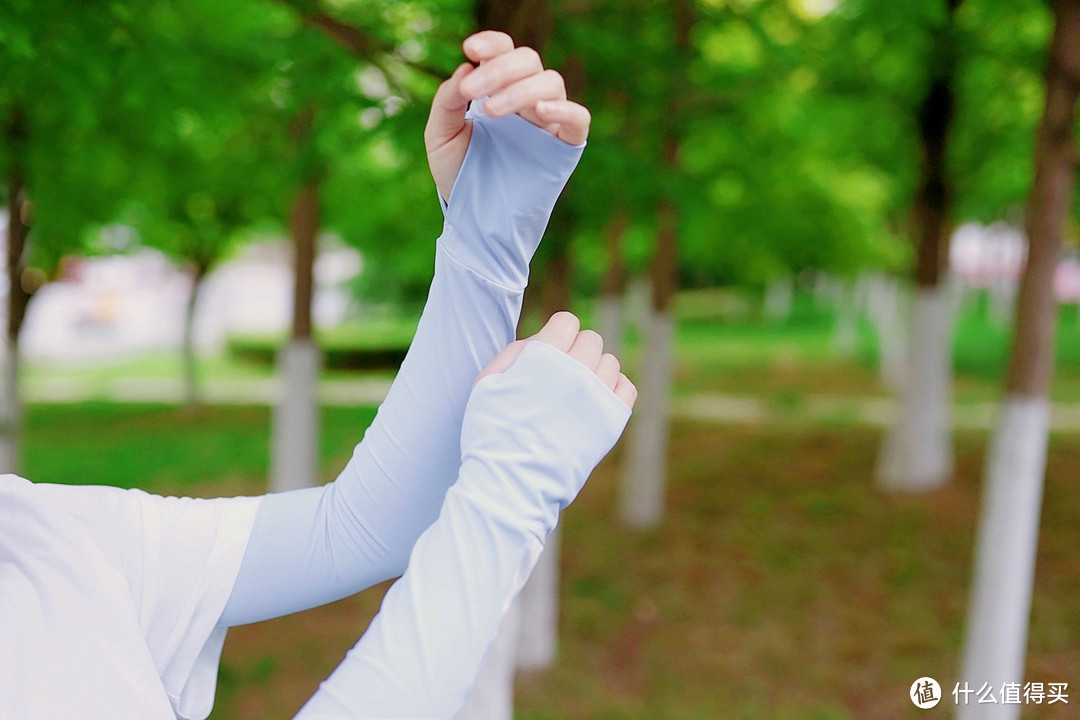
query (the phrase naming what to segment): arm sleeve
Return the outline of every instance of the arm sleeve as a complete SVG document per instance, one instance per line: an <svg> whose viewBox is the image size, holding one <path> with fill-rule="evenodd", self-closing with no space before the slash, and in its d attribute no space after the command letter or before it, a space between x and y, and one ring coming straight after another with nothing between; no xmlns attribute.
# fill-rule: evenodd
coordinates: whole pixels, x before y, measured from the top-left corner
<svg viewBox="0 0 1080 720"><path fill-rule="evenodd" d="M437 520L423 533L413 548L406 573L388 591L378 615L355 647L297 715L298 720L322 718L405 719L449 719L462 705L509 605L529 575L560 512L575 497L592 469L617 441L631 411L579 362L541 342L531 342L507 374L486 377L477 386L467 408L461 443L463 459L456 483L449 489Z"/></svg>
<svg viewBox="0 0 1080 720"><path fill-rule="evenodd" d="M472 112L472 138L446 208L444 230L436 245L435 274L414 340L387 397L344 470L334 482L322 487L264 496L234 589L221 620L223 626L249 623L328 603L402 573L417 537L435 519L460 462L459 443L463 411L475 376L514 337L530 260L539 243L553 206L583 152L516 116L496 119Z"/></svg>

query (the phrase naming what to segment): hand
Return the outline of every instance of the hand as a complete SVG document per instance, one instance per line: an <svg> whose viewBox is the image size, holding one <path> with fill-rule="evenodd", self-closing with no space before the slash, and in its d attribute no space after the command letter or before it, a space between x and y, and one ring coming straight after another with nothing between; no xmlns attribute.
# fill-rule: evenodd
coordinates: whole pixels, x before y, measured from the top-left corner
<svg viewBox="0 0 1080 720"><path fill-rule="evenodd" d="M621 370L620 362L611 353L603 353L603 341L600 335L590 330L580 331L580 320L570 312L559 312L552 316L542 329L530 338L516 341L505 347L477 377L476 382L488 375L505 372L512 366L528 342L533 341L545 342L575 359L594 373L627 407L632 408L637 398L637 389Z"/></svg>
<svg viewBox="0 0 1080 720"><path fill-rule="evenodd" d="M430 168L438 190L444 199L448 199L468 148L472 129L465 116L470 101L487 96L483 111L495 118L515 113L569 144L580 145L586 141L591 117L587 108L567 99L564 80L557 71L544 69L539 54L529 47L515 48L509 34L493 31L480 31L463 41L464 55L478 67L464 62L436 91L425 132L425 142Z"/></svg>

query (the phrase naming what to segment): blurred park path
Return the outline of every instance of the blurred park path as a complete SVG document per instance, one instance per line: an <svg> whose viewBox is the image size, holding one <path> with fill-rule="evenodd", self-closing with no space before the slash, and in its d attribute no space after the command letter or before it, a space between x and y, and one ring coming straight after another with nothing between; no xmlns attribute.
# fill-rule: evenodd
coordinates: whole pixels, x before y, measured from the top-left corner
<svg viewBox="0 0 1080 720"><path fill-rule="evenodd" d="M885 397L818 394L766 397L718 393L698 393L673 399L672 418L710 423L773 425L791 423L851 424L888 427L895 418L899 406L893 399ZM72 378L54 378L45 383L28 383L25 399L30 402L75 403L94 401L133 403L183 403L184 387L180 379L117 377L104 383ZM272 378L214 379L205 381L205 401L212 405L273 405L280 398L280 382ZM327 406L344 407L360 405L378 405L385 397L392 382L389 378L323 379L319 385L320 402ZM952 426L957 429L989 430L992 426L999 403L989 401L971 401L952 405ZM1055 432L1080 433L1080 404L1059 402L1053 405L1051 427Z"/></svg>
<svg viewBox="0 0 1080 720"><path fill-rule="evenodd" d="M757 397L717 394L700 394L675 400L673 407L674 417L699 421L752 424L777 424L789 422L804 422L888 426L895 420L899 405L891 398L863 396L859 397L815 394L779 402ZM999 402L969 402L952 404L952 427L956 429L988 430L993 426ZM1068 403L1055 403L1052 410L1051 429L1057 432L1080 432L1080 405Z"/></svg>

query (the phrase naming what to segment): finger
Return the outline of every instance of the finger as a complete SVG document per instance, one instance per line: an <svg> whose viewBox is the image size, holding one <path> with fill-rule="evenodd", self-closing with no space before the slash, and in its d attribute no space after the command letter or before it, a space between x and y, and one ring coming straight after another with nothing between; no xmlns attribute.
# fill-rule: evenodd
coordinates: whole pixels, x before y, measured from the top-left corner
<svg viewBox="0 0 1080 720"><path fill-rule="evenodd" d="M501 54L514 50L514 41L507 33L491 30L484 30L471 35L463 41L463 52L472 62L479 63L487 61Z"/></svg>
<svg viewBox="0 0 1080 720"><path fill-rule="evenodd" d="M620 375L621 364L616 357L609 353L604 353L601 357L595 371L597 376L609 389L614 390Z"/></svg>
<svg viewBox="0 0 1080 720"><path fill-rule="evenodd" d="M527 342L526 340L519 340L509 344L493 358L493 359L480 373L474 382L474 385L486 376L505 372L511 367L524 348Z"/></svg>
<svg viewBox="0 0 1080 720"><path fill-rule="evenodd" d="M546 70L538 74L531 75L502 88L485 103L484 108L490 116L502 116L533 108L540 100L566 100L566 92L564 78L555 70Z"/></svg>
<svg viewBox="0 0 1080 720"><path fill-rule="evenodd" d="M563 352L567 352L573 343L580 328L580 322L576 316L571 313L563 311L554 314L542 328L531 339L548 343Z"/></svg>
<svg viewBox="0 0 1080 720"><path fill-rule="evenodd" d="M543 66L537 51L527 47L520 47L498 56L476 68L461 84L461 91L471 100L493 93L510 84L529 76L542 72Z"/></svg>
<svg viewBox="0 0 1080 720"><path fill-rule="evenodd" d="M636 386L623 374L620 374L618 379L614 388L614 394L631 409L632 409L636 401L638 394Z"/></svg>
<svg viewBox="0 0 1080 720"><path fill-rule="evenodd" d="M473 71L473 66L464 62L439 86L434 97L425 132L425 141L429 150L442 144L457 134L465 124L465 114L470 100L462 94L460 88L461 81Z"/></svg>
<svg viewBox="0 0 1080 720"><path fill-rule="evenodd" d="M589 369L595 373L603 353L603 341L599 334L591 330L584 330L579 333L567 353L573 358L579 361Z"/></svg>
<svg viewBox="0 0 1080 720"><path fill-rule="evenodd" d="M556 136L568 144L579 145L586 141L591 123L591 115L587 108L575 102L564 99L546 100L537 101L534 111L545 124L558 124Z"/></svg>

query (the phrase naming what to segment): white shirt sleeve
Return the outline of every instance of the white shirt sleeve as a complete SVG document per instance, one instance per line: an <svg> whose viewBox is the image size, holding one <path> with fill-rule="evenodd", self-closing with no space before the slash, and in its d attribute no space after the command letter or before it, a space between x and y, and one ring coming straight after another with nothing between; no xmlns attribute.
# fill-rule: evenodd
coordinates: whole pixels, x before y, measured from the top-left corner
<svg viewBox="0 0 1080 720"><path fill-rule="evenodd" d="M549 532L555 527L560 510L574 499L591 471L616 442L631 412L594 374L568 355L537 341L530 342L508 372L487 377L478 383L469 401L461 439L462 462L457 481L447 493L437 521L422 534L413 549L405 575L387 591L381 609L360 641L296 717L300 720L323 718L360 718L370 720L450 718L462 705L509 605L531 572Z"/></svg>
<svg viewBox="0 0 1080 720"><path fill-rule="evenodd" d="M41 484L34 486L56 506L64 509L79 529L73 532L94 543L125 580L142 634L175 715L184 719L205 719L212 707L225 629L217 624L235 579L260 500L246 497L209 500L158 496L139 491L97 486L72 486Z"/></svg>
<svg viewBox="0 0 1080 720"><path fill-rule="evenodd" d="M514 338L531 259L541 239L554 204L581 156L583 146L571 146L517 116L493 118L471 111L472 139L445 211L445 225L436 247L435 274L417 332L392 388L346 467L334 482L322 487L265 496L233 593L221 622L229 626L275 617L330 602L402 573L415 540L434 520L458 469L461 420L473 381L481 369Z"/></svg>

